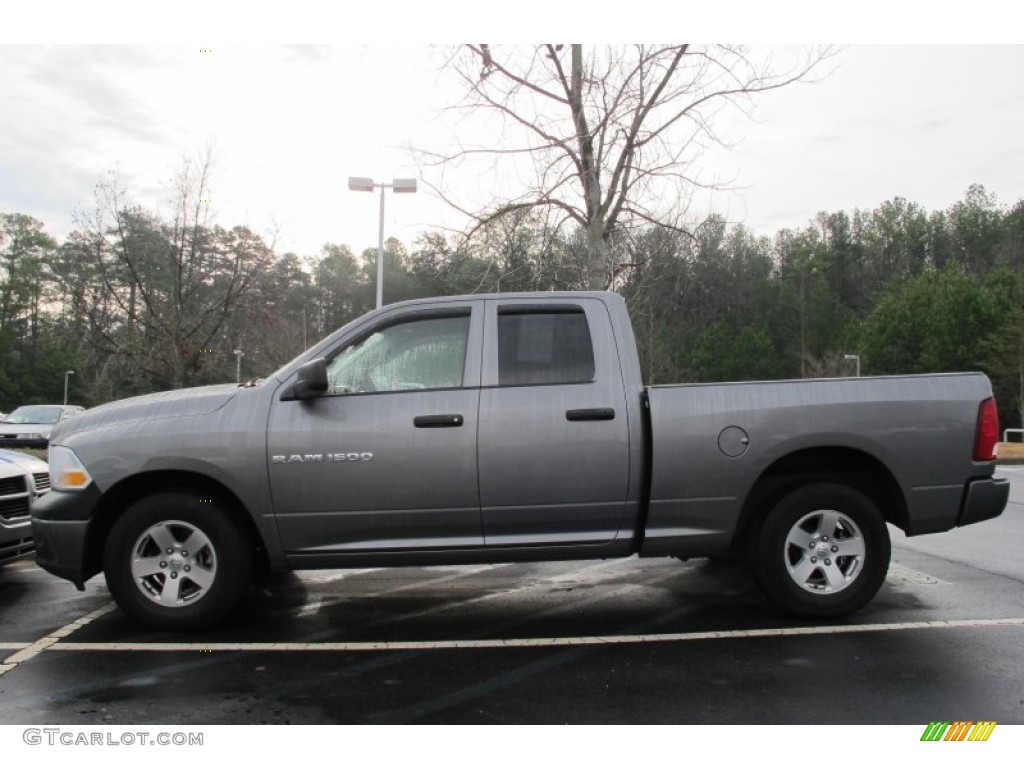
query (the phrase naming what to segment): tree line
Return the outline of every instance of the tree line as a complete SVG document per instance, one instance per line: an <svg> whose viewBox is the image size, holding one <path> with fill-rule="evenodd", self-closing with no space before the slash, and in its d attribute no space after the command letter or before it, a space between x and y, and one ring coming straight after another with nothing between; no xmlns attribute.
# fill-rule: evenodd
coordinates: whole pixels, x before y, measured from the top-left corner
<svg viewBox="0 0 1024 768"><path fill-rule="evenodd" d="M931 211L899 197L872 209L820 213L804 227L762 236L713 216L691 231L654 224L617 231L605 244L609 287L625 296L634 322L645 378L650 383L718 381L854 375L858 361L863 375L983 370L993 378L1005 426L1020 426L1024 385L1024 200L1005 207L978 184L945 211ZM273 244L245 227L225 227L205 217L206 170L185 166L170 213L155 213L131 203L113 181L101 183L95 210L61 241L47 233L45 224L22 213L0 213L0 412L24 403L61 402L66 371L70 371L70 401L89 406L139 393L263 376L343 324L372 309L375 297L375 247L358 253L347 245L328 243L316 254L278 253ZM593 283L587 231L553 225L543 211L527 207L474 227L469 234L427 231L407 248L394 238L385 243L385 303L423 296L530 290L580 290Z"/></svg>

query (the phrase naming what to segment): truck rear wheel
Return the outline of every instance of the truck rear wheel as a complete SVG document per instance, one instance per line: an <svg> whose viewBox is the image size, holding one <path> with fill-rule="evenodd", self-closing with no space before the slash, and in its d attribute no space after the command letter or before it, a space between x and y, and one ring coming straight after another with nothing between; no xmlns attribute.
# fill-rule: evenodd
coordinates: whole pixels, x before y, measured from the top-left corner
<svg viewBox="0 0 1024 768"><path fill-rule="evenodd" d="M130 506L111 529L104 552L104 573L109 590L122 610L136 621L151 628L165 630L191 630L209 626L223 617L240 599L252 576L253 558L247 536L235 525L215 500L190 491L166 491L142 498Z"/></svg>
<svg viewBox="0 0 1024 768"><path fill-rule="evenodd" d="M844 484L821 482L792 491L774 506L753 538L750 554L750 566L758 582L767 595L789 613L802 618L838 618L853 612L871 600L882 585L888 569L891 547L885 522L877 506L867 497Z"/></svg>

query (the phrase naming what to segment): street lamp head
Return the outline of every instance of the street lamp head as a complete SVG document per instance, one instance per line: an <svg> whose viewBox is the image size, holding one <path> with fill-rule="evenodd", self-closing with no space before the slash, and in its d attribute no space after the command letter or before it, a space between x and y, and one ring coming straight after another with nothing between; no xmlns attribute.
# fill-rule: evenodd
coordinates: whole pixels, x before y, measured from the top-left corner
<svg viewBox="0 0 1024 768"><path fill-rule="evenodd" d="M72 370L68 370L65 375L74 375L75 373L76 372Z"/></svg>
<svg viewBox="0 0 1024 768"><path fill-rule="evenodd" d="M373 178L363 177L348 177L348 188L352 191L357 191L372 192L375 186Z"/></svg>
<svg viewBox="0 0 1024 768"><path fill-rule="evenodd" d="M384 253L384 231L385 189L390 187L394 193L415 193L417 189L417 182L416 178L393 179L391 183L384 183L376 184L372 178L364 177L348 177L348 190L372 192L377 187L381 189L380 200L379 235L377 261L377 288L376 305L379 309L383 304L383 275Z"/></svg>
<svg viewBox="0 0 1024 768"><path fill-rule="evenodd" d="M855 361L859 359L859 355L851 354L845 354L844 359L848 361Z"/></svg>

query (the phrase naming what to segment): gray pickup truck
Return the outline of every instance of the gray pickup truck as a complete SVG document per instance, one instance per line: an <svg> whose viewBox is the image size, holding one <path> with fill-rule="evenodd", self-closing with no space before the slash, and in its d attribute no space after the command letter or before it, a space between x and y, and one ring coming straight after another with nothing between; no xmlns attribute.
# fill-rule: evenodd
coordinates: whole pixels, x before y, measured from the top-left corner
<svg viewBox="0 0 1024 768"><path fill-rule="evenodd" d="M626 306L614 293L584 292L431 298L386 306L347 325L263 380L154 394L106 404L55 427L49 453L53 489L32 510L39 565L79 586L101 570L120 608L147 626L174 630L209 626L238 603L256 567L274 570L477 563L626 557L689 557L741 552L765 593L787 612L809 618L840 617L863 606L879 590L888 569L890 544L886 522L918 536L997 517L1008 501L1008 481L993 476L998 424L990 383L982 374L968 374L644 387Z"/></svg>

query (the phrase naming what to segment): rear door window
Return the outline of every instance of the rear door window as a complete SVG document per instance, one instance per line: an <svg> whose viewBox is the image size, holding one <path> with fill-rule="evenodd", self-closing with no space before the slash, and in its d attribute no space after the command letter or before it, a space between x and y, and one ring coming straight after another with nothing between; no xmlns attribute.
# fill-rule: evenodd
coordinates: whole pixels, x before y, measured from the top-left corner
<svg viewBox="0 0 1024 768"><path fill-rule="evenodd" d="M592 340L584 311L578 307L543 309L513 306L500 308L498 314L499 386L587 383L594 380L595 368Z"/></svg>

